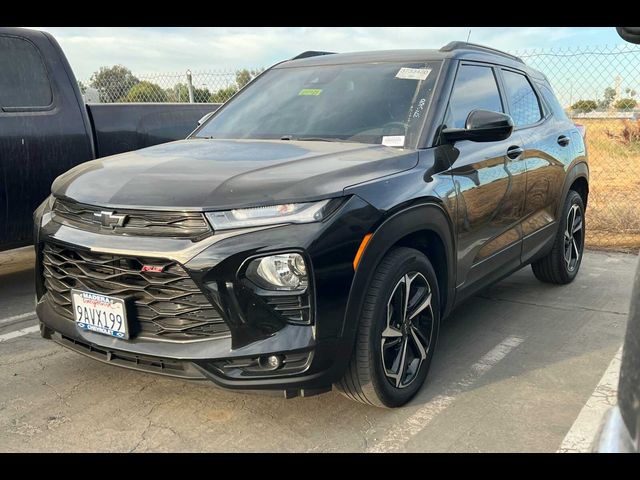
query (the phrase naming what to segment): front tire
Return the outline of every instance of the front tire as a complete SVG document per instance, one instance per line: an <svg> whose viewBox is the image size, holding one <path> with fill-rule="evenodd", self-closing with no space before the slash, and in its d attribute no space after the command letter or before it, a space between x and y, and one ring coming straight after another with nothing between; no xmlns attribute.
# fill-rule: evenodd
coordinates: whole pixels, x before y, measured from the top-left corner
<svg viewBox="0 0 640 480"><path fill-rule="evenodd" d="M570 190L565 201L558 231L552 249L548 255L533 263L532 268L534 274L541 282L557 284L567 284L573 281L579 270L583 255L585 235L585 225L584 204L582 198L576 191Z"/></svg>
<svg viewBox="0 0 640 480"><path fill-rule="evenodd" d="M352 400L379 407L398 407L408 402L419 390L425 381L434 352L439 330L440 318L439 292L436 274L428 258L416 249L402 247L391 250L380 262L370 283L360 316L356 342L350 363L343 377L336 386L339 391Z"/></svg>

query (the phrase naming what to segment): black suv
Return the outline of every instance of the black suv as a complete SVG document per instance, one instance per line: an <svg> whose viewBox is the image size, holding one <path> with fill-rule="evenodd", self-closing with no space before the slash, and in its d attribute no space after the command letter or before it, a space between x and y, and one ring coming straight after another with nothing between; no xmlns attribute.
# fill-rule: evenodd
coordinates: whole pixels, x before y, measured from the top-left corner
<svg viewBox="0 0 640 480"><path fill-rule="evenodd" d="M584 214L588 192L588 168L583 136L565 114L544 75L525 66L519 58L485 47L455 41L439 50L411 50L338 54L307 52L264 71L184 140L84 163L54 180L51 196L36 210L37 306L42 335L85 355L120 366L192 379L209 379L222 387L249 390L282 390L286 397L314 395L336 387L348 397L372 405L392 407L406 403L422 386L433 357L441 321L459 303L481 288L530 263L539 280L560 284L572 281L579 270L584 244Z"/></svg>

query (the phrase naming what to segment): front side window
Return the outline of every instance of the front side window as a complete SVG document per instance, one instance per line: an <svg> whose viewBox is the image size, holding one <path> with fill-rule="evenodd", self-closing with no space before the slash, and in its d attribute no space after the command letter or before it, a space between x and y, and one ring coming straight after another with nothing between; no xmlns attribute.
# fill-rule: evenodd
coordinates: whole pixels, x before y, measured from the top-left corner
<svg viewBox="0 0 640 480"><path fill-rule="evenodd" d="M510 113L513 119L515 127L527 126L536 123L542 118L541 110L538 99L531 85L528 80L524 75L510 71L502 70L506 93L510 109Z"/></svg>
<svg viewBox="0 0 640 480"><path fill-rule="evenodd" d="M21 107L28 108L39 107L43 108L52 104L52 93L51 88L45 67L39 53L34 45L28 41L17 37L5 36L0 36L0 109L5 107L16 109Z"/></svg>
<svg viewBox="0 0 640 480"><path fill-rule="evenodd" d="M350 64L290 67L277 67L265 73L235 97L207 122L194 136L199 137L226 139L272 139L345 141L415 148L422 125L428 109L436 79L439 73L440 62Z"/></svg>
<svg viewBox="0 0 640 480"><path fill-rule="evenodd" d="M458 71L445 117L444 128L464 128L467 117L472 110L479 109L500 112L504 112L495 76L491 67L475 65L461 65Z"/></svg>

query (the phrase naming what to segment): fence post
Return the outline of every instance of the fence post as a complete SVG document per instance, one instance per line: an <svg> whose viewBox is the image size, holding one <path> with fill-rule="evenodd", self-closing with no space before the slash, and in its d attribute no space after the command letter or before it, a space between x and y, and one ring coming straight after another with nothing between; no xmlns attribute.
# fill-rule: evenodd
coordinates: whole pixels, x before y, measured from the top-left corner
<svg viewBox="0 0 640 480"><path fill-rule="evenodd" d="M187 70L186 72L187 84L189 96L189 103L194 103L194 94L192 80L192 75L190 70Z"/></svg>

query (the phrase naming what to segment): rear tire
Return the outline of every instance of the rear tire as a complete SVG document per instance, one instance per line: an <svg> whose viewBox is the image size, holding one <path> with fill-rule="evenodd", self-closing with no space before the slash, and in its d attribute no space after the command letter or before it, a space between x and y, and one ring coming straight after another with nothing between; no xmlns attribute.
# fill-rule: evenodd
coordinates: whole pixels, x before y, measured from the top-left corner
<svg viewBox="0 0 640 480"><path fill-rule="evenodd" d="M532 264L532 270L537 279L545 283L562 284L567 284L573 281L579 271L584 249L585 227L584 203L581 197L576 191L570 190L565 201L557 234L550 253Z"/></svg>
<svg viewBox="0 0 640 480"><path fill-rule="evenodd" d="M355 347L348 367L343 377L336 386L339 391L352 400L379 407L398 407L409 401L419 390L425 381L435 349L439 330L440 316L439 293L436 274L428 258L416 249L401 247L390 250L377 267L368 289L360 315Z"/></svg>

